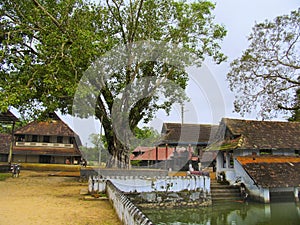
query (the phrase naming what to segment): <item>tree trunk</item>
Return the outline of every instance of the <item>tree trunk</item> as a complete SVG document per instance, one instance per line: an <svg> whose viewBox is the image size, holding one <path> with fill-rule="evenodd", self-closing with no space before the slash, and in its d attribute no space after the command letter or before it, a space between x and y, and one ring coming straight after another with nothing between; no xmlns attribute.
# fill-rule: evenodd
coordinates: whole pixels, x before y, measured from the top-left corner
<svg viewBox="0 0 300 225"><path fill-rule="evenodd" d="M131 168L130 161L130 151L128 147L127 147L123 144L115 137L111 140L113 143L114 144L110 144L108 148L110 154L110 158L108 160L106 168L114 168L129 169Z"/></svg>

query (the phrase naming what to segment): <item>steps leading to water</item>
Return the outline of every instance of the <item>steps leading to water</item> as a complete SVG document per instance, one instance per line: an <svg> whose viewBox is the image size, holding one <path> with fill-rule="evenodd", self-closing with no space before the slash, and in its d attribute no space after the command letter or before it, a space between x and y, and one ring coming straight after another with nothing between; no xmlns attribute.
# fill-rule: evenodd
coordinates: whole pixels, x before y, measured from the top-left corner
<svg viewBox="0 0 300 225"><path fill-rule="evenodd" d="M242 200L239 187L229 186L231 185L221 184L216 181L217 180L212 179L211 182L211 192L212 202L214 203L225 202L240 201Z"/></svg>

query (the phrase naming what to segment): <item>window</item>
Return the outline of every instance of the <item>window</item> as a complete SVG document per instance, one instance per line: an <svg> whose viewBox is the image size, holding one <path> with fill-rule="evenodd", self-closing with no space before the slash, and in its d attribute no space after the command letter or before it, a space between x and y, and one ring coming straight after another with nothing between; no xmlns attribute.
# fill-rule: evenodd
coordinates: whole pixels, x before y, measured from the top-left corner
<svg viewBox="0 0 300 225"><path fill-rule="evenodd" d="M74 143L74 138L73 137L69 137L69 143L72 144Z"/></svg>
<svg viewBox="0 0 300 225"><path fill-rule="evenodd" d="M43 136L43 142L48 143L50 142L50 136Z"/></svg>
<svg viewBox="0 0 300 225"><path fill-rule="evenodd" d="M38 140L38 136L36 135L32 135L32 142L37 142Z"/></svg>
<svg viewBox="0 0 300 225"><path fill-rule="evenodd" d="M16 137L17 141L21 142L25 141L25 135L17 135L17 139Z"/></svg>
<svg viewBox="0 0 300 225"><path fill-rule="evenodd" d="M300 154L300 150L295 150L295 155L299 156Z"/></svg>
<svg viewBox="0 0 300 225"><path fill-rule="evenodd" d="M63 137L61 136L57 136L57 143L63 143Z"/></svg>

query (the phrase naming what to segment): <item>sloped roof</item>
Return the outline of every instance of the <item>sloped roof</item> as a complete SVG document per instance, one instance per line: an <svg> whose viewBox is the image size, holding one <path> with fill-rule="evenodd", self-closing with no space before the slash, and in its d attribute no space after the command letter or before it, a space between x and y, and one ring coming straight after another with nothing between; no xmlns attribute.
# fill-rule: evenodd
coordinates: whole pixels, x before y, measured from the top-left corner
<svg viewBox="0 0 300 225"><path fill-rule="evenodd" d="M191 124L171 123L164 123L162 128L162 132L161 132L163 136L161 141L160 144L166 144L166 143L170 145L185 144L197 145L201 144L202 145L206 145L215 134L218 128L218 125L202 124Z"/></svg>
<svg viewBox="0 0 300 225"><path fill-rule="evenodd" d="M223 118L220 124L218 132L216 136L219 138L215 143L208 147L208 150L218 150L237 149L235 148L244 149L289 149L300 150L300 123L298 122L267 121L247 120L235 119ZM229 139L229 133L231 136Z"/></svg>
<svg viewBox="0 0 300 225"><path fill-rule="evenodd" d="M147 147L143 146L139 146L135 148L132 152L142 153L150 150L156 147Z"/></svg>
<svg viewBox="0 0 300 225"><path fill-rule="evenodd" d="M5 112L0 112L0 122L16 122L20 120L9 110Z"/></svg>
<svg viewBox="0 0 300 225"><path fill-rule="evenodd" d="M78 136L73 130L56 115L56 116L50 119L43 121L36 120L29 123L23 127L16 130L14 134L21 134L40 135L44 135L53 136L51 135L60 136L66 136L73 137Z"/></svg>
<svg viewBox="0 0 300 225"><path fill-rule="evenodd" d="M237 157L238 162L242 165L245 170L254 181L258 185L265 188L288 187L300 187L300 157L284 156L277 156L272 155L268 156L241 156Z"/></svg>
<svg viewBox="0 0 300 225"><path fill-rule="evenodd" d="M132 152L138 152L142 153L136 156L133 155L133 153L130 157L131 160L146 160L155 161L156 159L156 147L138 147ZM167 160L171 159L174 155L174 152L175 148L169 147L168 147L166 151L166 147L158 147L157 161L158 160L160 161L168 159ZM182 148L177 148L176 150L179 155L183 152L187 152L187 150Z"/></svg>
<svg viewBox="0 0 300 225"><path fill-rule="evenodd" d="M11 135L9 134L0 134L0 153L4 154L8 154L9 152L11 141Z"/></svg>

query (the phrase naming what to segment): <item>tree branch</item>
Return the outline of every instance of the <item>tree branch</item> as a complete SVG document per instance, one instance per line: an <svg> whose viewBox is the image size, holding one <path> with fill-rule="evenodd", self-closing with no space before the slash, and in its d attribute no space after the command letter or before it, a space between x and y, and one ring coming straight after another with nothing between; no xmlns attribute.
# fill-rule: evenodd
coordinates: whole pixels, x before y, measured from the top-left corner
<svg viewBox="0 0 300 225"><path fill-rule="evenodd" d="M115 2L117 1L113 0L113 2L118 12L118 15L115 14L112 8L109 3L109 0L106 0L107 5L109 10L117 21L118 21L120 27L123 40L125 45L126 45L127 42L125 32L123 26L123 22L122 17L120 11L120 6Z"/></svg>
<svg viewBox="0 0 300 225"><path fill-rule="evenodd" d="M135 35L138 25L140 15L144 0L140 0L139 9L138 7L138 12L137 12L134 24L132 34L130 38L130 41L133 42L134 40Z"/></svg>
<svg viewBox="0 0 300 225"><path fill-rule="evenodd" d="M266 74L258 74L256 71L252 70L254 74L257 78L265 78L263 79L269 78L267 79L272 78L279 78L288 82L296 85L300 85L300 81L298 81L291 79L287 77L285 77L281 75L277 72L275 73L278 75Z"/></svg>
<svg viewBox="0 0 300 225"><path fill-rule="evenodd" d="M278 104L278 108L280 109L287 110L291 111L300 110L300 105L292 107L283 106L282 104Z"/></svg>
<svg viewBox="0 0 300 225"><path fill-rule="evenodd" d="M44 12L52 21L59 29L62 33L66 33L65 32L61 27L60 23L44 8L38 1L39 0L32 0L34 4Z"/></svg>

